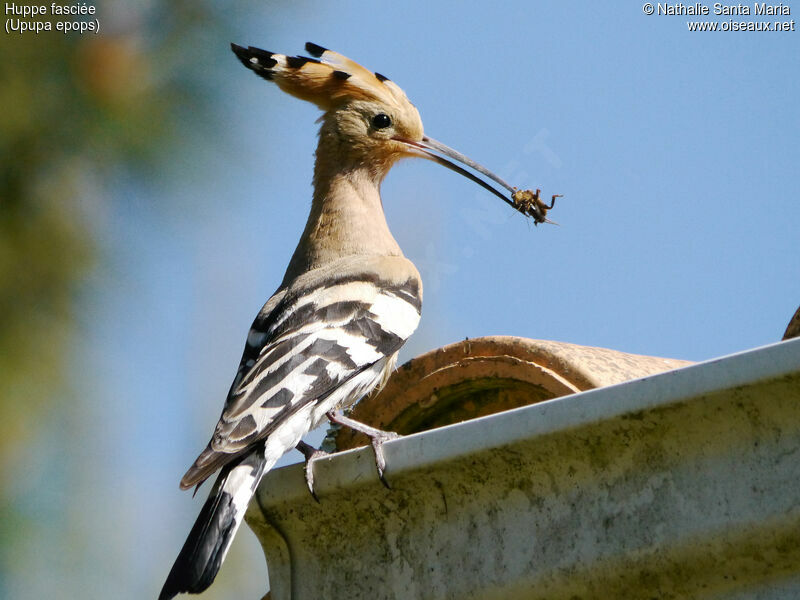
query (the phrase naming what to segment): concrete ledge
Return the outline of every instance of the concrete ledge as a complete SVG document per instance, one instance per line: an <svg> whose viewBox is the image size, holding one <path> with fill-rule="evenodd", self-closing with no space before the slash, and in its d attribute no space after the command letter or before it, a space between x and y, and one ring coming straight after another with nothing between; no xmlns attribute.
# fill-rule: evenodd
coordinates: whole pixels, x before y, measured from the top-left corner
<svg viewBox="0 0 800 600"><path fill-rule="evenodd" d="M261 540L268 562L273 600L332 598L564 598L800 598L800 338L633 381L571 395L402 438L385 446L391 492L378 483L370 449L351 450L314 463L321 504L315 503L306 491L300 464L268 473L246 518Z"/></svg>

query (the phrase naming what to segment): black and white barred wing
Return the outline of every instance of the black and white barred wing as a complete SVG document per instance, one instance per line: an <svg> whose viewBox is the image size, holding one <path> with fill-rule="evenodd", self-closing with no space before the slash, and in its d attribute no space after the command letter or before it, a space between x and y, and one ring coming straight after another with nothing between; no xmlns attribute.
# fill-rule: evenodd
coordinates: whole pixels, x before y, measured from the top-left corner
<svg viewBox="0 0 800 600"><path fill-rule="evenodd" d="M374 388L388 375L400 347L417 327L421 309L421 288L416 270L412 265L406 276L387 278L370 271L327 278L318 285L299 285L294 289L290 288L271 311L263 311L253 324L239 371L230 391L224 411L208 446L182 480L181 486L187 488L201 482L217 469L261 440L265 440L265 456L270 463L297 444L305 433L317 426L327 411L349 405Z"/></svg>

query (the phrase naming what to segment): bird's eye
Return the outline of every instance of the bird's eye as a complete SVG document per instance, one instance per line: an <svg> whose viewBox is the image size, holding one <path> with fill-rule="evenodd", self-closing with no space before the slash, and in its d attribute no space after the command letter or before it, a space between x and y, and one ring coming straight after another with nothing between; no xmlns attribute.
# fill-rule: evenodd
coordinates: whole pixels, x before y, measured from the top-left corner
<svg viewBox="0 0 800 600"><path fill-rule="evenodd" d="M374 128L379 129L383 129L389 127L392 123L391 118L384 113L379 113L372 118L372 124Z"/></svg>

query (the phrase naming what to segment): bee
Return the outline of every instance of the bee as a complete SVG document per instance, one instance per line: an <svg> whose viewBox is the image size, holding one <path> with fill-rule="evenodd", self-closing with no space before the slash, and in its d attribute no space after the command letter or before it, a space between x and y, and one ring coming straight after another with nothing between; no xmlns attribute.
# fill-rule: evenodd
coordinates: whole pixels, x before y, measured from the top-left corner
<svg viewBox="0 0 800 600"><path fill-rule="evenodd" d="M546 218L546 213L554 207L556 198L564 196L561 194L552 195L550 205L546 204L540 197L541 192L540 188L535 191L529 190L515 190L512 194L513 206L520 212L525 215L533 218L535 225L542 223L558 224Z"/></svg>

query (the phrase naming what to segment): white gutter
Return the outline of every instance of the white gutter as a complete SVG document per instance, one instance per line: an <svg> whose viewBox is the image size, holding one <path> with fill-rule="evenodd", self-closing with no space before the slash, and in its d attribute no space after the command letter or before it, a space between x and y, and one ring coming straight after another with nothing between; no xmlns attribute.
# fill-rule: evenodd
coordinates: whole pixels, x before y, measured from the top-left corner
<svg viewBox="0 0 800 600"><path fill-rule="evenodd" d="M795 339L632 381L580 393L409 436L386 444L388 491L377 480L370 448L343 452L314 463L319 505L307 493L300 464L270 472L262 482L246 518L262 542L269 566L272 600L415 598L800 598L800 339Z"/></svg>

